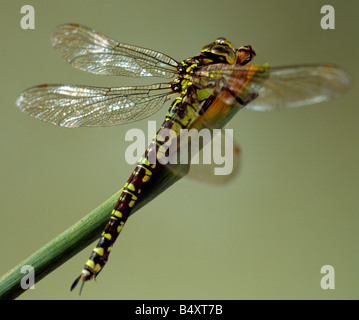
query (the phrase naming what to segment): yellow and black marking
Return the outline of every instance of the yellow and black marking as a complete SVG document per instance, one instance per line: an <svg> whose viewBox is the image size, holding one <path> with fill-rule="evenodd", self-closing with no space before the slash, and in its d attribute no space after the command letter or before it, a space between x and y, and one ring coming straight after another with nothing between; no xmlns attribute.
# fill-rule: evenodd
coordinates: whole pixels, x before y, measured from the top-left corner
<svg viewBox="0 0 359 320"><path fill-rule="evenodd" d="M232 64L236 62L237 56L237 51L229 41L224 38L218 38L216 41L204 47L199 56L187 59L178 64L177 71L178 75L171 84L172 91L180 95L173 102L160 129L157 133L144 155L140 158L134 171L123 188L117 203L112 212L108 223L90 257L87 261L80 275L72 285L71 290L75 287L80 279L84 282L96 277L103 268L108 259L109 254L116 239L123 228L133 208L153 175L162 165L158 160L168 148L174 138L180 134L181 129L187 128L191 123L200 113L201 108L208 106L208 101L213 97L215 88L211 87L203 89L203 86L194 85L191 80L191 76L197 68L203 65L217 63L227 63ZM170 129L175 133L174 136L166 140L161 136L161 132L166 129Z"/></svg>

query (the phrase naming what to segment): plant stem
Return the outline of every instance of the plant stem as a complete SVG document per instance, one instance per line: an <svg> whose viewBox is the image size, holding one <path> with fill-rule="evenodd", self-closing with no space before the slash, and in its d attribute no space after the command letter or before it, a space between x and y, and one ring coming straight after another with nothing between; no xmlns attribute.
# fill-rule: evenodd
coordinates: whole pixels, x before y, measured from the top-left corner
<svg viewBox="0 0 359 320"><path fill-rule="evenodd" d="M29 257L14 267L0 278L0 299L14 299L26 291L21 286L21 279L26 275L21 272L21 268L26 265L32 266L35 271L35 284L43 278L86 247L98 238L101 232L108 221L111 212L116 203L121 192L120 190L90 213L37 251ZM133 209L132 214L157 196L174 183L181 178L164 169L161 175L154 177L149 183L148 192L140 198Z"/></svg>

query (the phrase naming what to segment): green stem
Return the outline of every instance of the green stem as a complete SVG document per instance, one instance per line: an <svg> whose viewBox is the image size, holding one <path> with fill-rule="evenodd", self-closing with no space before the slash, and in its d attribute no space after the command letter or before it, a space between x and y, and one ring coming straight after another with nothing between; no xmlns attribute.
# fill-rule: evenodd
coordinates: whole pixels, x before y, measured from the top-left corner
<svg viewBox="0 0 359 320"><path fill-rule="evenodd" d="M26 291L21 286L21 279L26 275L21 272L21 268L26 265L32 266L35 271L35 283L36 283L79 252L85 248L99 237L99 235L108 221L111 212L116 203L121 192L120 190L86 216L48 243L43 247L9 271L0 278L0 299L14 299ZM181 178L176 176L167 170L163 170L160 175L158 175L149 181L149 185L148 192L140 198L133 209L132 213L137 211L174 183Z"/></svg>

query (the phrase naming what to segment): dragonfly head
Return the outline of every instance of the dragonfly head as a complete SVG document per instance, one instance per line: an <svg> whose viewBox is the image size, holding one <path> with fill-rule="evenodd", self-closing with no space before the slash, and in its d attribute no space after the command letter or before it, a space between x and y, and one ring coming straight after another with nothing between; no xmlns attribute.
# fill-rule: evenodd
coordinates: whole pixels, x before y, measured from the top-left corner
<svg viewBox="0 0 359 320"><path fill-rule="evenodd" d="M237 51L233 45L225 38L221 37L219 38L218 38L213 42L203 47L201 51L201 55L211 59L215 62L223 62L231 64L235 63L237 59Z"/></svg>

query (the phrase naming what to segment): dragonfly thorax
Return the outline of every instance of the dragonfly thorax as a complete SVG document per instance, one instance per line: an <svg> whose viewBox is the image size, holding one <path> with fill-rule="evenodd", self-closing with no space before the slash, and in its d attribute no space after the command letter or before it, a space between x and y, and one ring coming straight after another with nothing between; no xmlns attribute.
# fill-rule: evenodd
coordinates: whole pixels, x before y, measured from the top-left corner
<svg viewBox="0 0 359 320"><path fill-rule="evenodd" d="M172 83L171 84L171 89L175 92L183 94L185 94L188 87L192 85L192 83L190 80L191 75L197 67L199 63L199 61L195 58L189 58L181 62L177 68L178 77L174 79Z"/></svg>
<svg viewBox="0 0 359 320"><path fill-rule="evenodd" d="M238 51L225 37L220 37L213 42L203 47L199 56L187 59L181 62L177 67L178 77L172 82L171 87L174 92L180 93L184 94L188 87L192 85L190 78L198 66L219 63L233 64L236 63L238 56Z"/></svg>
<svg viewBox="0 0 359 320"><path fill-rule="evenodd" d="M223 37L219 37L221 38L218 38L213 42L203 47L201 51L201 56L204 56L209 58L215 61L215 62L219 62L233 64L236 62L237 56L237 51L230 41Z"/></svg>

